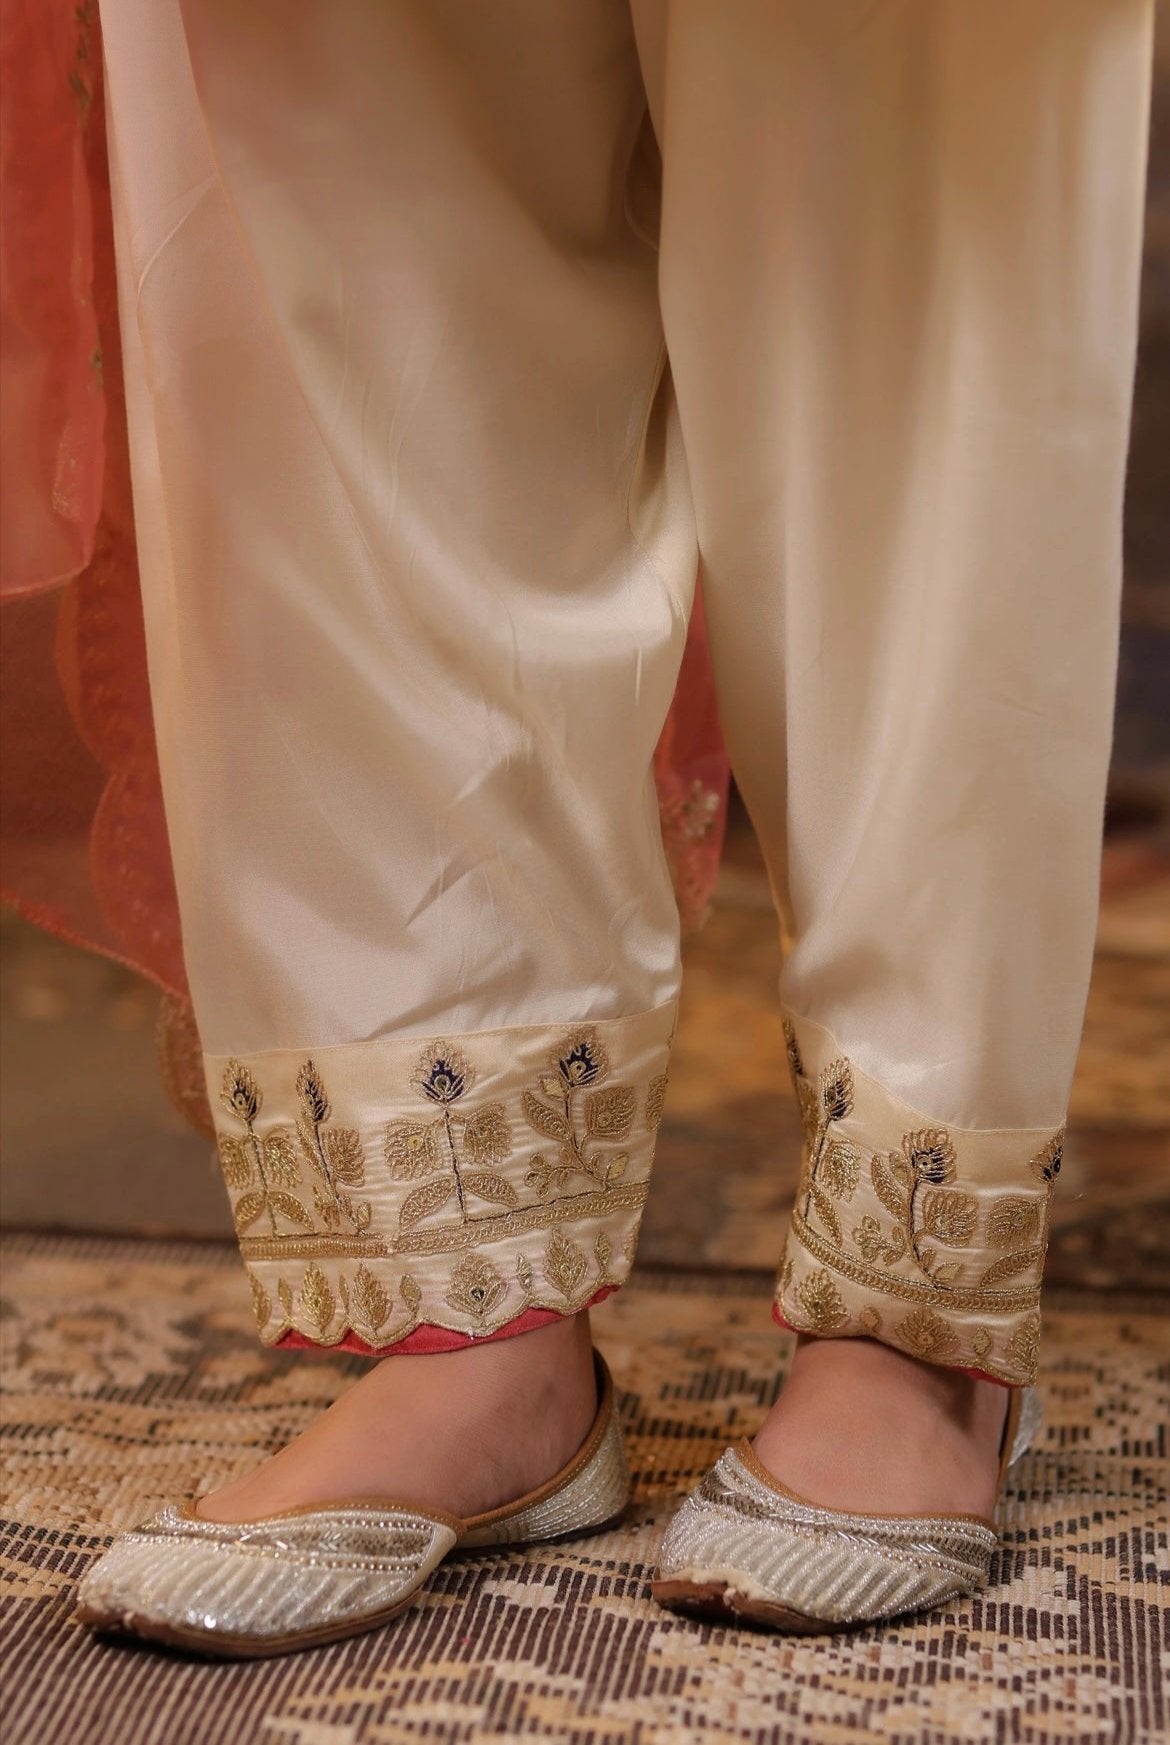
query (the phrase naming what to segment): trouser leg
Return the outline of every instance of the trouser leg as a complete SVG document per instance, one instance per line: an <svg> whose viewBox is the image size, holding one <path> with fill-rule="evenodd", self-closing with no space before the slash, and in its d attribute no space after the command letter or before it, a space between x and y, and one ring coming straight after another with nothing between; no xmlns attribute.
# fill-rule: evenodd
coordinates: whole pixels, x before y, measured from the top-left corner
<svg viewBox="0 0 1170 1745"><path fill-rule="evenodd" d="M515 0L491 7L353 0L342 6L104 0L133 466L152 684L188 966L224 1163L263 1338L419 1350L517 1330L581 1308L627 1274L661 1109L678 980L677 918L661 845L650 764L681 656L697 557L676 433L645 440L662 355L653 250L626 209L627 170L646 108L629 19L621 9Z"/></svg>
<svg viewBox="0 0 1170 1745"><path fill-rule="evenodd" d="M661 303L695 505L721 712L735 768L793 929L782 981L789 1055L808 1135L804 1170L780 1274L778 1311L799 1330L877 1336L920 1356L1022 1383L1034 1374L1047 1217L1090 968L1115 664L1121 506L1135 341L1151 18L1147 0L846 0L827 6L812 0L635 0L634 15L664 161Z"/></svg>

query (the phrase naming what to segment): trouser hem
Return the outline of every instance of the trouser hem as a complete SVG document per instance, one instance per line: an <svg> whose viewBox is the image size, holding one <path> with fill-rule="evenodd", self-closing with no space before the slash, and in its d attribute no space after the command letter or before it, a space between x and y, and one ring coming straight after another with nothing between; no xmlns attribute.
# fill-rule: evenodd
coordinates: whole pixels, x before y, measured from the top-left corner
<svg viewBox="0 0 1170 1745"><path fill-rule="evenodd" d="M400 1039L205 1060L218 1125L218 1144L262 1342L360 1350L365 1354L453 1349L578 1313L623 1283L632 1263L664 1098L675 1010L674 1002L650 1012L573 1026L534 1026L420 1040Z"/></svg>
<svg viewBox="0 0 1170 1745"><path fill-rule="evenodd" d="M788 1056L805 1132L802 1172L776 1288L776 1317L793 1330L821 1336L872 1337L926 1361L966 1370L1016 1387L1034 1382L1038 1362L1040 1284L1047 1241L1051 1187L1060 1166L1064 1129L959 1129L912 1109L854 1066L829 1031L790 1012L784 1021Z"/></svg>

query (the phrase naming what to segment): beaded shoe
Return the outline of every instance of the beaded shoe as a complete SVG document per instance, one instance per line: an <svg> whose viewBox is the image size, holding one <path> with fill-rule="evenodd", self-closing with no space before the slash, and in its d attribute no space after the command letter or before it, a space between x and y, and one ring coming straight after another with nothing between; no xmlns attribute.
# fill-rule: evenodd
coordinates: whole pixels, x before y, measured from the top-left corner
<svg viewBox="0 0 1170 1745"><path fill-rule="evenodd" d="M548 1483L501 1507L466 1519L392 1500L365 1499L305 1507L243 1523L222 1523L198 1517L192 1505L172 1505L115 1541L80 1583L76 1618L98 1632L137 1638L218 1658L256 1658L316 1646L376 1628L409 1607L439 1564L454 1552L545 1541L596 1531L622 1512L629 1497L629 1478L608 1368L595 1352L600 1404L593 1427L577 1454Z"/></svg>
<svg viewBox="0 0 1170 1745"><path fill-rule="evenodd" d="M653 1596L668 1609L733 1622L749 1622L792 1633L835 1632L931 1608L977 1590L986 1583L1000 1536L993 1521L974 1515L915 1516L849 1513L818 1506L786 1489L763 1465L747 1441L727 1450L672 1519L664 1538L652 1587ZM1012 1391L1001 1448L998 1490L1011 1466L1030 1448L1043 1417L1035 1388Z"/></svg>

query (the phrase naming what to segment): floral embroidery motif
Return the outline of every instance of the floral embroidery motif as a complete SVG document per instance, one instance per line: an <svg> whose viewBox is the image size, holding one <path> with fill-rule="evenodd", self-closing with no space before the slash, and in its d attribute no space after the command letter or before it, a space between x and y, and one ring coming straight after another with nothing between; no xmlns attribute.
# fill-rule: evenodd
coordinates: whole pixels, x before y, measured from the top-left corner
<svg viewBox="0 0 1170 1745"><path fill-rule="evenodd" d="M478 1038L438 1039L407 1053L390 1043L377 1099L407 1083L410 1101L380 1128L381 1166L371 1169L369 1138L337 1119L327 1087L333 1058L272 1061L295 1100L295 1119L273 1124L255 1063L217 1063L221 1104L229 1120L219 1138L224 1172L233 1199L257 1325L268 1344L294 1332L329 1347L353 1335L374 1349L388 1349L424 1325L484 1337L531 1309L571 1314L623 1278L632 1260L653 1138L663 1111L673 1007L631 1019L544 1033L530 1080L494 1065L508 1096L483 1094ZM628 1042L652 1067L641 1082L615 1071L610 1051ZM486 1033L488 1057L499 1063L498 1033Z"/></svg>
<svg viewBox="0 0 1170 1745"><path fill-rule="evenodd" d="M806 1139L800 1191L804 1198L803 1214L806 1220L813 1206L837 1244L842 1241L841 1228L836 1211L818 1176L830 1147L830 1129L833 1123L846 1117L853 1108L853 1082L851 1065L842 1057L835 1060L819 1074L815 1092L804 1075L802 1059L794 1031L789 1023L785 1030L789 1063L794 1076ZM852 1147L838 1146L829 1165L827 1180L839 1187L848 1185ZM848 1198L853 1188L849 1188L842 1197Z"/></svg>
<svg viewBox="0 0 1170 1745"><path fill-rule="evenodd" d="M522 1096L522 1110L529 1125L540 1135L558 1145L555 1161L542 1152L532 1156L525 1184L534 1187L542 1200L568 1184L574 1176L582 1176L606 1189L625 1175L630 1159L625 1150L607 1156L598 1147L624 1142L632 1131L637 1108L636 1092L621 1084L594 1089L610 1076L610 1061L594 1027L588 1025L570 1034L559 1051L550 1056L551 1074L540 1078L541 1097L526 1089Z"/></svg>
<svg viewBox="0 0 1170 1745"><path fill-rule="evenodd" d="M831 1333L843 1326L848 1319L848 1312L839 1291L826 1271L822 1269L809 1275L797 1286L796 1295L810 1324L810 1330L820 1334Z"/></svg>
<svg viewBox="0 0 1170 1745"><path fill-rule="evenodd" d="M1029 1168L1036 1177L1047 1185L1052 1185L1061 1170L1066 1133L1062 1128L1035 1157L1031 1159Z"/></svg>
<svg viewBox="0 0 1170 1745"><path fill-rule="evenodd" d="M554 1231L550 1237L544 1256L543 1269L548 1280L568 1302L574 1299L588 1275L589 1265L584 1253L577 1244L569 1239L561 1231Z"/></svg>
<svg viewBox="0 0 1170 1745"><path fill-rule="evenodd" d="M370 1223L369 1203L354 1199L346 1189L363 1185L364 1169L360 1139L355 1129L328 1125L332 1111L323 1083L311 1060L305 1061L295 1084L301 1111L294 1132L283 1127L260 1136L255 1125L263 1103L262 1093L249 1069L236 1059L225 1068L220 1095L220 1104L246 1128L245 1138L223 1133L218 1136L220 1158L226 1185L241 1192L233 1209L237 1229L242 1235L266 1213L273 1237L279 1233L278 1215L301 1230L313 1230L318 1220L327 1233L344 1227L358 1233ZM302 1190L301 1161L320 1179L313 1183L314 1218L298 1194Z"/></svg>
<svg viewBox="0 0 1170 1745"><path fill-rule="evenodd" d="M388 1291L363 1263L359 1265L352 1281L348 1281L343 1273L339 1278L339 1291L351 1325L356 1322L367 1329L372 1342L376 1342L393 1309L393 1300Z"/></svg>
<svg viewBox="0 0 1170 1745"><path fill-rule="evenodd" d="M454 1197L461 1223L469 1220L471 1199L509 1208L517 1205L517 1191L497 1169L511 1153L511 1140L504 1106L496 1101L466 1115L456 1107L475 1083L475 1073L461 1052L442 1039L429 1046L418 1059L410 1083L440 1112L429 1122L395 1120L385 1128L384 1156L396 1181L429 1178L404 1198L399 1213L399 1229L405 1231L443 1210Z"/></svg>
<svg viewBox="0 0 1170 1745"><path fill-rule="evenodd" d="M482 1254L473 1253L465 1256L455 1267L446 1297L451 1306L466 1313L482 1324L500 1304L508 1292L508 1285L494 1264Z"/></svg>
<svg viewBox="0 0 1170 1745"><path fill-rule="evenodd" d="M811 1025L809 1039L786 1017L785 1046L806 1142L789 1244L778 1283L777 1304L790 1324L809 1332L858 1332L883 1338L929 1361L972 1365L1010 1381L1028 1379L1035 1366L1039 1277L1047 1239L1047 1194L1028 1190L1028 1177L1049 1191L1061 1165L1063 1133L1054 1134L1028 1162L1014 1164L1017 1191L997 1194L982 1188L993 1154L1004 1160L994 1168L1011 1168L1002 1134L965 1133L926 1123L908 1128L890 1150L890 1115L900 1106L840 1053L828 1034ZM870 1150L857 1136L872 1125L885 1132L885 1142ZM883 1311L890 1300L908 1302L911 1312L896 1320ZM975 1148L974 1171L960 1161L962 1147ZM972 1314L985 1318L972 1327Z"/></svg>
<svg viewBox="0 0 1170 1745"><path fill-rule="evenodd" d="M959 1347L959 1335L952 1325L932 1309L924 1307L915 1311L900 1323L896 1330L897 1341L914 1355L928 1362L944 1361L953 1356Z"/></svg>

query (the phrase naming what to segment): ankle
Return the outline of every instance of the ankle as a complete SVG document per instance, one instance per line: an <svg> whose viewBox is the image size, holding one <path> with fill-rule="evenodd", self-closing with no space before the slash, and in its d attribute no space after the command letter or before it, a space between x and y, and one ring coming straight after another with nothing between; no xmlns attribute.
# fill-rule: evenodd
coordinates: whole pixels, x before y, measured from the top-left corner
<svg viewBox="0 0 1170 1745"><path fill-rule="evenodd" d="M805 1497L830 1507L892 1513L944 1512L990 1514L995 1502L999 1452L1008 1404L1007 1390L956 1371L930 1365L874 1341L859 1339L826 1340L800 1339L782 1393L756 1438L756 1452L777 1478Z"/></svg>

